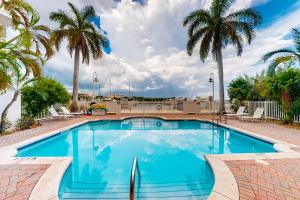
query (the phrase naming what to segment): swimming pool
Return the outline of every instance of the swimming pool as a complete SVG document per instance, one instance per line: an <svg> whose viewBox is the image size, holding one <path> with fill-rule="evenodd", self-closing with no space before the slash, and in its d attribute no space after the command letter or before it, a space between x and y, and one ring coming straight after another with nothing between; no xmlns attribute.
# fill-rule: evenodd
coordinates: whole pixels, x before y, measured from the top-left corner
<svg viewBox="0 0 300 200"><path fill-rule="evenodd" d="M141 176L140 184L136 186L136 199L207 199L212 190L214 183L213 173L204 158L204 154L247 153L275 152L272 144L262 141L208 122L190 121L169 121L153 118L134 118L118 121L106 121L90 122L41 141L19 149L17 156L22 157L48 157L73 156L73 162L65 174L60 186L59 197L63 199L129 199L129 182L133 159L137 157Z"/></svg>

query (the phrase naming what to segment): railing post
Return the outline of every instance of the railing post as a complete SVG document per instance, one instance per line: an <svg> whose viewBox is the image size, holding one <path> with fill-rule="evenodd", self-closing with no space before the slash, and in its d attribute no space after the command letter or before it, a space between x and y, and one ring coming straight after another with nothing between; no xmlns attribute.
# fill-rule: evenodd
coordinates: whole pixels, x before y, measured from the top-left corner
<svg viewBox="0 0 300 200"><path fill-rule="evenodd" d="M139 187L140 185L141 176L140 171L138 164L138 160L139 159L135 158L134 159L131 172L130 183L130 193L129 198L130 200L134 200L135 194L135 174L136 170L138 172L139 180Z"/></svg>

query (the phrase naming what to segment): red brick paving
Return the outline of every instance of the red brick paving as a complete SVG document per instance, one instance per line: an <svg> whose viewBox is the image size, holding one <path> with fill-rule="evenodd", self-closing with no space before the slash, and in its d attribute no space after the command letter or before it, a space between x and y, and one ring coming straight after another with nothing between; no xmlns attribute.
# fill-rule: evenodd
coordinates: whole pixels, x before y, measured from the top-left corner
<svg viewBox="0 0 300 200"><path fill-rule="evenodd" d="M5 135L0 137L0 148L6 146L20 142L39 135L44 134L48 132L54 131L54 130L68 126L83 120L83 118L76 118L72 119L56 120L41 122L42 126L37 127L32 129L29 129L17 132L9 135Z"/></svg>
<svg viewBox="0 0 300 200"><path fill-rule="evenodd" d="M234 127L260 134L265 136L283 141L300 146L300 131L296 129L288 128L284 126L275 123L269 122L261 122L257 123L249 122L244 122L237 120L228 120L228 124Z"/></svg>
<svg viewBox="0 0 300 200"><path fill-rule="evenodd" d="M240 195L240 200L250 200L254 199L261 200L300 200L300 159L279 159L273 160L267 159L263 160L270 164L267 165L258 163L253 160L233 161L226 161L226 163L230 169L233 173L237 181L239 187Z"/></svg>
<svg viewBox="0 0 300 200"><path fill-rule="evenodd" d="M35 185L39 179L44 173L48 169L49 165L37 164L31 165L33 164L18 164L16 165L0 165L0 200L27 200L29 197Z"/></svg>

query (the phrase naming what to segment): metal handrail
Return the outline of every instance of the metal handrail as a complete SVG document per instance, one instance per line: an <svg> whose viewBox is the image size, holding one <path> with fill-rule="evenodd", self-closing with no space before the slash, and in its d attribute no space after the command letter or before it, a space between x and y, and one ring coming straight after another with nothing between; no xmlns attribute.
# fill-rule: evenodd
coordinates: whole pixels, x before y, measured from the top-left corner
<svg viewBox="0 0 300 200"><path fill-rule="evenodd" d="M140 188L140 184L141 176L140 171L138 163L138 159L136 158L134 158L134 159L131 172L130 183L130 198L128 199L133 200L134 200L135 190L135 177L136 171L138 172L138 176L139 180L138 178L139 183L138 185Z"/></svg>
<svg viewBox="0 0 300 200"><path fill-rule="evenodd" d="M217 120L217 124L219 124L219 119L222 124L222 116L225 116L225 124L227 124L227 115L223 115L226 114L226 111L223 111L221 114L216 117L213 117L212 119L213 123L216 119Z"/></svg>

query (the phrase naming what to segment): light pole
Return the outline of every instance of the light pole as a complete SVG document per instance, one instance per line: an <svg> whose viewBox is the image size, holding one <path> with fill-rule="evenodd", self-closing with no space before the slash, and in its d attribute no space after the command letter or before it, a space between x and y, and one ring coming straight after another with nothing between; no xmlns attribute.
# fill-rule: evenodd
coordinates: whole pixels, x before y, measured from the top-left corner
<svg viewBox="0 0 300 200"><path fill-rule="evenodd" d="M99 81L98 76L97 78L97 73L95 72L93 72L93 100L95 100L94 87L95 89L95 83L98 83Z"/></svg>
<svg viewBox="0 0 300 200"><path fill-rule="evenodd" d="M99 96L101 96L101 84L99 82Z"/></svg>
<svg viewBox="0 0 300 200"><path fill-rule="evenodd" d="M211 72L210 77L208 82L211 83L212 83L212 101L214 101L214 74L212 73Z"/></svg>
<svg viewBox="0 0 300 200"><path fill-rule="evenodd" d="M132 97L134 96L135 88L135 84L133 82L132 87L132 95L131 93Z"/></svg>
<svg viewBox="0 0 300 200"><path fill-rule="evenodd" d="M133 96L134 92L134 90L135 84L130 82L129 81L129 86L128 95L128 99L132 98L130 97Z"/></svg>

